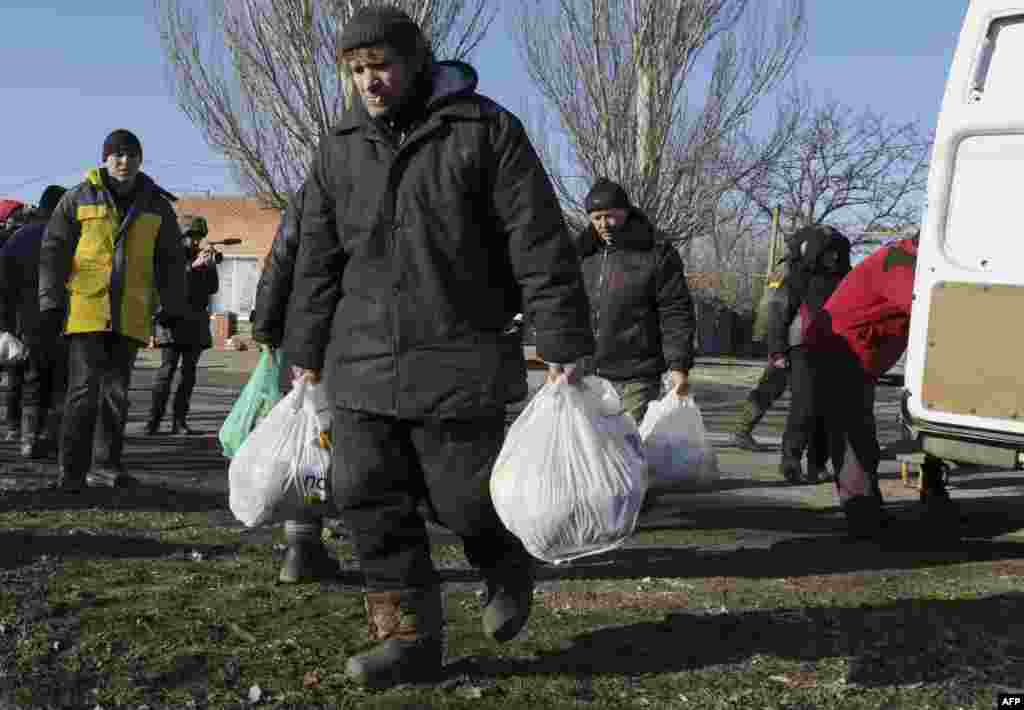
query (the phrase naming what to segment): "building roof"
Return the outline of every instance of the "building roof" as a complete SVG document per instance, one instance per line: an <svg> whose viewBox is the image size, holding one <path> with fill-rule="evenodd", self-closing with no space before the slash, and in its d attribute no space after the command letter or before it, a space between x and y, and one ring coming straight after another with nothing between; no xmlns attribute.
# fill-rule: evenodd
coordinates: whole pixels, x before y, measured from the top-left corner
<svg viewBox="0 0 1024 710"><path fill-rule="evenodd" d="M209 232L207 240L219 240L229 238L239 238L244 241L238 245L216 247L228 256L253 256L261 259L268 253L280 219L280 212L276 209L266 207L255 198L243 196L180 196L174 207L178 215L192 214L204 217L207 221Z"/></svg>

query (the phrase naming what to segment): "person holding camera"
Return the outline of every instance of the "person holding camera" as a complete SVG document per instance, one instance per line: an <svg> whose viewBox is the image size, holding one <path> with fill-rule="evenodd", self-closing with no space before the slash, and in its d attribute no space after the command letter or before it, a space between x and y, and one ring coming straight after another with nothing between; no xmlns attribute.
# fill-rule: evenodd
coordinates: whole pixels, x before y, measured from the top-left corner
<svg viewBox="0 0 1024 710"><path fill-rule="evenodd" d="M201 433L187 425L187 416L196 379L197 366L203 350L212 347L208 309L211 296L219 290L217 266L223 256L211 247L201 250L200 243L208 234L207 222L202 216L184 215L179 221L186 264L186 293L187 311L184 317L169 327L159 323L160 313L156 315L155 341L161 349L161 364L153 385L150 415L146 427L146 433L151 436L157 434L169 400L174 376L180 364L180 379L173 403L171 435L183 434L192 435Z"/></svg>

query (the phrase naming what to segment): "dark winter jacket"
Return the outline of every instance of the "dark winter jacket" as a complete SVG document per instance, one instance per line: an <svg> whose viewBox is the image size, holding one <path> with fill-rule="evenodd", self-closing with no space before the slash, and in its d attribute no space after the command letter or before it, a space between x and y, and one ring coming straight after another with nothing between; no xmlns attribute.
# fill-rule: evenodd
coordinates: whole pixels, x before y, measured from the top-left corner
<svg viewBox="0 0 1024 710"><path fill-rule="evenodd" d="M503 411L512 387L525 388L525 362L521 348L509 348L502 332L519 311L535 326L538 356L549 362L572 362L593 352L581 271L554 190L520 122L496 103L476 93L476 71L461 62L443 62L435 67L421 119L404 134L392 135L360 107L322 140L307 181L295 282L286 325L286 349L295 365L317 370L324 367L337 406L405 418L460 418Z"/></svg>
<svg viewBox="0 0 1024 710"><path fill-rule="evenodd" d="M918 245L916 239L904 239L876 251L852 270L830 297L809 330L807 344L817 352L854 355L868 378L874 380L890 369L904 353L908 343Z"/></svg>
<svg viewBox="0 0 1024 710"><path fill-rule="evenodd" d="M251 326L254 341L274 347L280 347L284 338L286 316L293 285L295 265L298 251L305 187L301 187L292 198L283 213L274 239L265 261L257 287Z"/></svg>
<svg viewBox="0 0 1024 710"><path fill-rule="evenodd" d="M782 291L781 296L769 319L767 343L772 354L784 355L790 348L803 345L806 337L806 330L821 310L827 300L850 271L850 244L847 238L834 229L813 229L801 241L801 247L798 253L790 258L789 272L780 287Z"/></svg>
<svg viewBox="0 0 1024 710"><path fill-rule="evenodd" d="M210 326L209 304L212 295L216 294L219 289L219 278L216 264L210 263L198 269L193 269L192 262L197 254L194 250L185 249L186 273L185 283L187 310L183 317L177 320L170 326L162 325L160 314L154 319L157 345L193 349L206 349L212 347L212 336Z"/></svg>
<svg viewBox="0 0 1024 710"><path fill-rule="evenodd" d="M38 286L40 249L46 226L46 219L41 219L19 228L0 250L0 331L11 332L23 338L40 322L39 311Z"/></svg>
<svg viewBox="0 0 1024 710"><path fill-rule="evenodd" d="M639 211L632 210L631 215L611 245L607 245L592 227L585 228L578 239L596 343L594 367L597 375L613 380L641 379L659 377L666 369L689 370L693 367L696 318L680 255L671 243L656 240L654 227Z"/></svg>

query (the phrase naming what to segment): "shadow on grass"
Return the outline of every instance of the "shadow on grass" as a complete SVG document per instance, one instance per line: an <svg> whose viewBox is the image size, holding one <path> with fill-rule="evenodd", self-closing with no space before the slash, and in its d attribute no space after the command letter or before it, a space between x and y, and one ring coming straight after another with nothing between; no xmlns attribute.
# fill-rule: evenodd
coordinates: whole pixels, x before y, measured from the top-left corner
<svg viewBox="0 0 1024 710"><path fill-rule="evenodd" d="M180 555L184 558L198 552L205 558L226 554L234 550L233 546L200 544L170 544L136 536L74 532L62 534L36 530L16 529L0 531L0 570L12 569L32 562L44 556L64 559L81 558L106 558L113 559L136 558L156 558Z"/></svg>
<svg viewBox="0 0 1024 710"><path fill-rule="evenodd" d="M553 674L616 675L662 674L724 665L745 666L758 654L808 662L837 657L850 658L845 681L869 687L945 682L955 679L985 683L1013 681L1024 669L1023 623L1024 595L1015 593L970 600L902 600L878 607L815 607L748 611L714 614L684 611L668 613L662 620L602 628L575 636L555 652L532 658L467 657L449 665L448 675L495 676Z"/></svg>
<svg viewBox="0 0 1024 710"><path fill-rule="evenodd" d="M165 484L153 485L142 483L130 488L86 488L77 493L68 493L51 488L37 487L26 490L5 491L0 497L0 513L40 511L129 511L179 513L228 511L227 495L219 492L205 492Z"/></svg>

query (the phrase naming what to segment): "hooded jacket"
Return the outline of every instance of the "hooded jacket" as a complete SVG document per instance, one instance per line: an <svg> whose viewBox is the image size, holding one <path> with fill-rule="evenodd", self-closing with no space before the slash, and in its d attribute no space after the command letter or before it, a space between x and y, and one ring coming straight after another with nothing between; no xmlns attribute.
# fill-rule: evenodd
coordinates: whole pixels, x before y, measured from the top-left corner
<svg viewBox="0 0 1024 710"><path fill-rule="evenodd" d="M868 378L874 381L891 368L905 352L908 343L914 279L917 256L917 239L905 239L877 250L852 270L827 301L808 332L808 345L818 352L829 354L843 354L855 357Z"/></svg>
<svg viewBox="0 0 1024 710"><path fill-rule="evenodd" d="M850 271L850 244L848 239L835 229L814 227L804 230L793 253L787 259L790 263L789 272L780 287L783 293L769 321L767 343L772 354L784 354L791 348L803 345L806 337L806 330L817 316L827 300Z"/></svg>
<svg viewBox="0 0 1024 710"><path fill-rule="evenodd" d="M585 228L578 238L596 345L594 368L597 375L614 380L657 378L667 369L689 370L693 367L696 319L681 257L671 243L656 240L654 227L640 211L631 208L629 217L610 245L605 243L591 225Z"/></svg>
<svg viewBox="0 0 1024 710"><path fill-rule="evenodd" d="M287 322L285 348L295 366L320 370L327 361L326 375L336 406L405 418L461 418L502 412L514 389L525 390L525 363L521 347L509 348L502 331L519 311L536 327L538 356L549 362L570 362L590 354L593 348L580 269L555 192L520 122L496 103L476 93L476 71L460 61L435 64L420 110L406 112L417 119L401 132L390 131L367 114L361 103L321 143L307 179L296 273Z"/></svg>
<svg viewBox="0 0 1024 710"><path fill-rule="evenodd" d="M152 334L152 319L157 295L167 318L179 318L186 314L184 281L185 267L179 227L170 200L175 199L144 173L138 173L133 203L126 214L121 215L103 179L102 168L89 170L84 181L64 195L50 219L41 245L39 281L39 307L41 312L67 308L67 317L64 330L67 334L111 332L145 343Z"/></svg>

